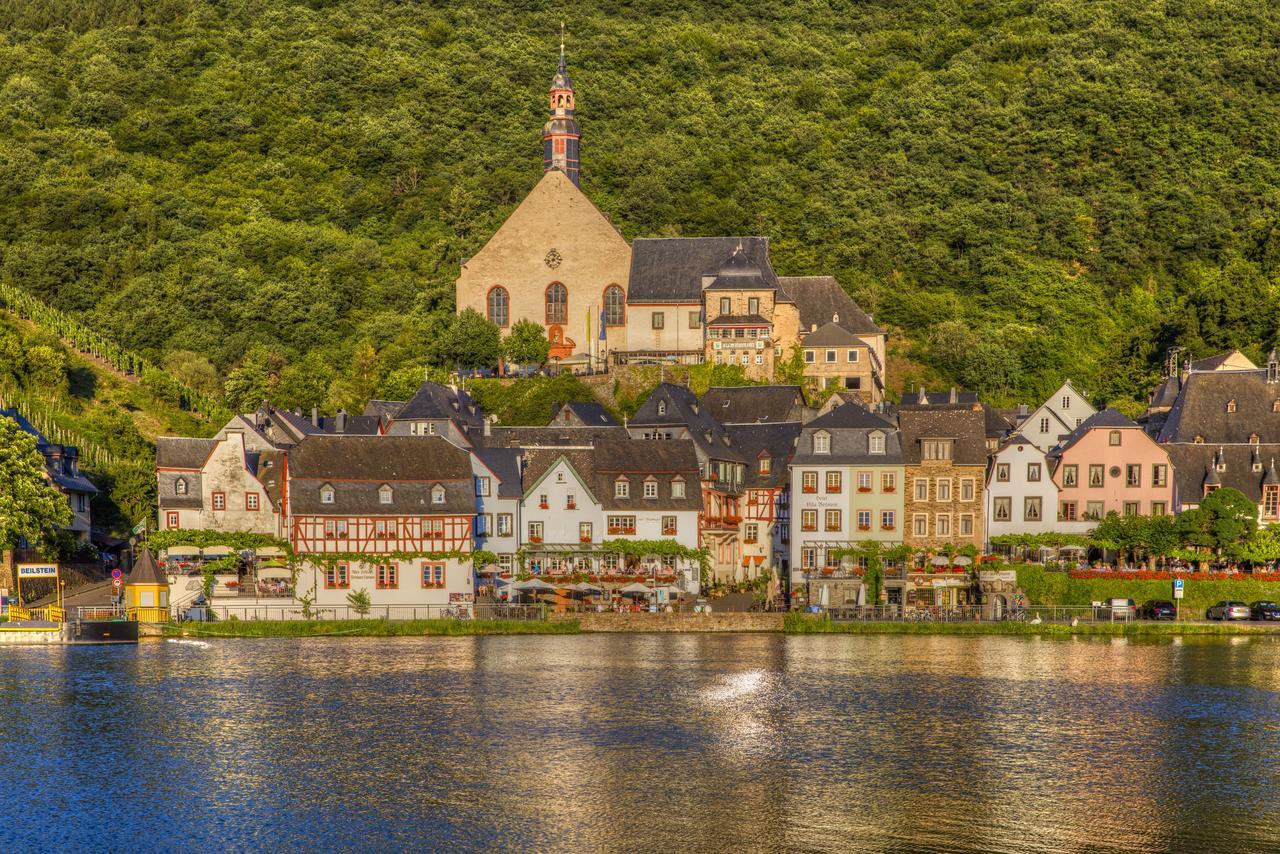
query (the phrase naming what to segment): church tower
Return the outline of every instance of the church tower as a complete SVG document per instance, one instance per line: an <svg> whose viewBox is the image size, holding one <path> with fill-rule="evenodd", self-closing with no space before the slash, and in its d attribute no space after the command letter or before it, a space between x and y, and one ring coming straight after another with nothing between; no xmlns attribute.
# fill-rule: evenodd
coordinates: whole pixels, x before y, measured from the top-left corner
<svg viewBox="0 0 1280 854"><path fill-rule="evenodd" d="M544 170L560 169L577 187L579 183L579 155L580 131L574 115L575 106L572 82L567 72L562 24L559 65L550 87L549 96L550 118L543 129L544 157Z"/></svg>

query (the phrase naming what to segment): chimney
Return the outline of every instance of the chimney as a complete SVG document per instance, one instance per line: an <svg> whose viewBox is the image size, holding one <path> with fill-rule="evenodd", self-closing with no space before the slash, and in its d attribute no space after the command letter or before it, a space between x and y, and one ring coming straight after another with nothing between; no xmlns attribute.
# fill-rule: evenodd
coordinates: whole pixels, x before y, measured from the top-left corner
<svg viewBox="0 0 1280 854"><path fill-rule="evenodd" d="M313 427L319 427L319 418L318 407L313 405L311 412L311 416L310 420Z"/></svg>
<svg viewBox="0 0 1280 854"><path fill-rule="evenodd" d="M345 433L347 416L345 410L341 409L337 412L336 421L336 432L340 434Z"/></svg>
<svg viewBox="0 0 1280 854"><path fill-rule="evenodd" d="M490 437L491 435L492 418L490 416L486 416L483 420L483 436Z"/></svg>
<svg viewBox="0 0 1280 854"><path fill-rule="evenodd" d="M1018 416L1024 418L1028 416L1029 414L1028 410L1029 408L1027 404L1019 404L1018 409Z"/></svg>
<svg viewBox="0 0 1280 854"><path fill-rule="evenodd" d="M958 403L958 392L955 386L950 388L949 401L952 405Z"/></svg>
<svg viewBox="0 0 1280 854"><path fill-rule="evenodd" d="M918 390L917 403L921 405L927 404L928 400L925 388L922 384Z"/></svg>

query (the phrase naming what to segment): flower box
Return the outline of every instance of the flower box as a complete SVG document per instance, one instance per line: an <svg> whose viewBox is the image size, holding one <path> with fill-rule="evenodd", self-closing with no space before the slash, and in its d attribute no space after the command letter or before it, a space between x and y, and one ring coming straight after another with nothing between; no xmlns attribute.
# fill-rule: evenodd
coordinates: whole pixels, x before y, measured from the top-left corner
<svg viewBox="0 0 1280 854"><path fill-rule="evenodd" d="M856 528L860 531L871 531L871 524L859 524Z"/></svg>
<svg viewBox="0 0 1280 854"><path fill-rule="evenodd" d="M575 510L577 506L575 502L566 502L566 510Z"/></svg>
<svg viewBox="0 0 1280 854"><path fill-rule="evenodd" d="M860 487L856 490L860 493L868 493L872 492L872 487Z"/></svg>
<svg viewBox="0 0 1280 854"><path fill-rule="evenodd" d="M887 494L891 494L896 492L896 487L892 486L882 486L882 492Z"/></svg>
<svg viewBox="0 0 1280 854"><path fill-rule="evenodd" d="M530 543L539 544L543 543L543 537L534 536L529 538Z"/></svg>
<svg viewBox="0 0 1280 854"><path fill-rule="evenodd" d="M881 529L885 531L894 531L896 528L896 526L891 524L889 525L881 525Z"/></svg>
<svg viewBox="0 0 1280 854"><path fill-rule="evenodd" d="M742 518L738 516L729 516L727 515L723 517L724 523L730 525L736 525L741 523Z"/></svg>
<svg viewBox="0 0 1280 854"><path fill-rule="evenodd" d="M802 492L806 494L816 494L818 488L814 487L810 487L806 486L802 488Z"/></svg>
<svg viewBox="0 0 1280 854"><path fill-rule="evenodd" d="M589 536L584 536L580 536L580 543L590 543L593 539Z"/></svg>
<svg viewBox="0 0 1280 854"><path fill-rule="evenodd" d="M549 503L547 502L540 502L539 504L539 508L544 510L549 509Z"/></svg>

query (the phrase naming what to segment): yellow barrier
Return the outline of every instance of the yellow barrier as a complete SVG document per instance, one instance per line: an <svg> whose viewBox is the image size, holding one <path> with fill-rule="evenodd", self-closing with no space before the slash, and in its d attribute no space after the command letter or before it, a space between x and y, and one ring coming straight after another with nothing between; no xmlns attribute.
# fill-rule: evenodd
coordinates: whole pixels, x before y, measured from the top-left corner
<svg viewBox="0 0 1280 854"><path fill-rule="evenodd" d="M169 612L167 608L147 607L135 607L125 609L128 619L139 622L154 623L165 623L169 622Z"/></svg>
<svg viewBox="0 0 1280 854"><path fill-rule="evenodd" d="M29 610L21 606L10 605L8 611L9 621L30 621L32 618Z"/></svg>

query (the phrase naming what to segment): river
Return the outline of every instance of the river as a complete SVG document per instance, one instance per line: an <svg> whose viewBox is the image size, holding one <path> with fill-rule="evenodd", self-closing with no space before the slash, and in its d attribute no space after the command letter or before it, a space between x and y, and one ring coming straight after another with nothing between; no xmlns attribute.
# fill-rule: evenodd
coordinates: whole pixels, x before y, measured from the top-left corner
<svg viewBox="0 0 1280 854"><path fill-rule="evenodd" d="M1163 640L737 635L584 635L468 638L221 640L203 646L159 641L115 647L3 648L0 653L3 818L0 850L396 850L400 849L988 851L1183 850L1236 852L1280 849L1280 643L1270 637Z"/></svg>

